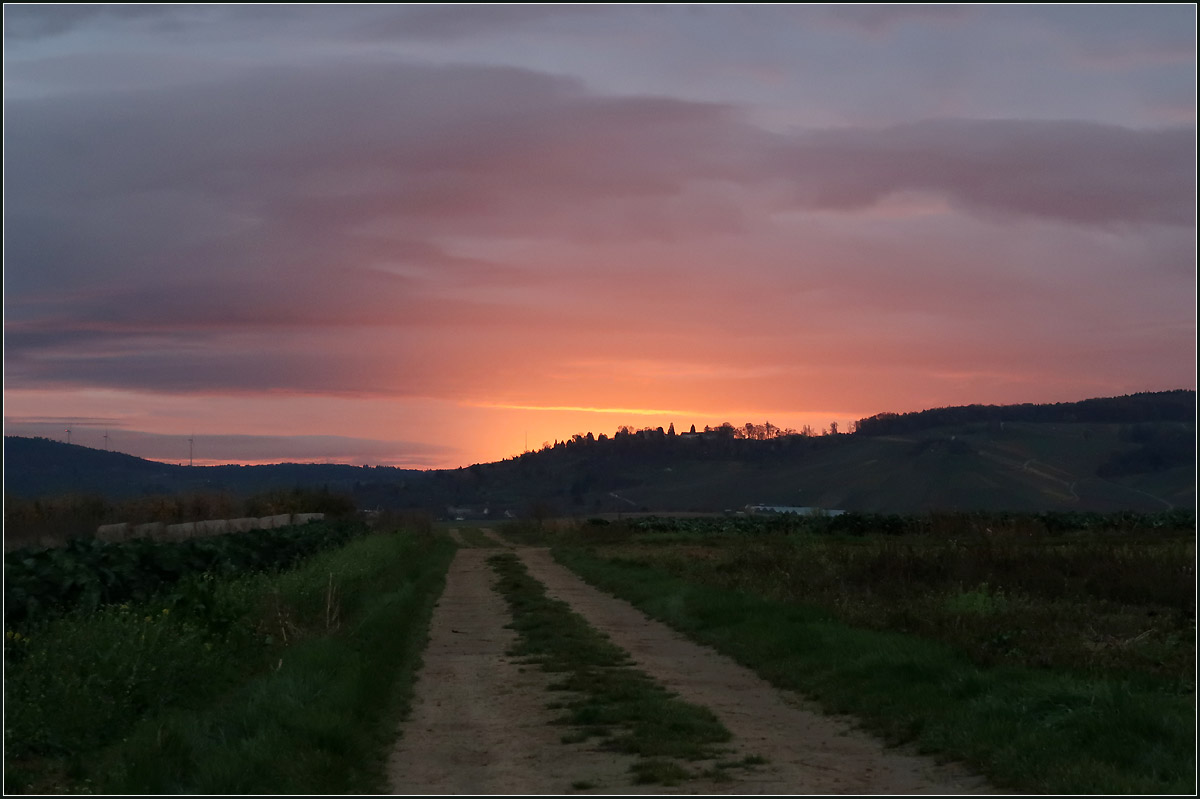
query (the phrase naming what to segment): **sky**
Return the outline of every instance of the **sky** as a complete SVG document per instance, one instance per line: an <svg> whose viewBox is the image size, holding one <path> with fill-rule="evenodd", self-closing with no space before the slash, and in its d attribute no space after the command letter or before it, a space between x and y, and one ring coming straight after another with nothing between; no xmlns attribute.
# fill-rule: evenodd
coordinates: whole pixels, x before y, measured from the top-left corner
<svg viewBox="0 0 1200 799"><path fill-rule="evenodd" d="M956 405L1059 402L1196 386L1196 9L1194 5L995 6L845 5L283 5L132 6L4 5L4 434L39 435L176 463L330 462L442 469L498 460L580 433L647 427L761 423L818 430L876 414Z"/></svg>

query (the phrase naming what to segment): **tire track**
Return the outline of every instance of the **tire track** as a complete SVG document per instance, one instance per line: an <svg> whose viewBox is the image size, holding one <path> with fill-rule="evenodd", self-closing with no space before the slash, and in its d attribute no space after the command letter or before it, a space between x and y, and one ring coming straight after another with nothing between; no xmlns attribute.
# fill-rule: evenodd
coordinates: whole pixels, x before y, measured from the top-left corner
<svg viewBox="0 0 1200 799"><path fill-rule="evenodd" d="M935 794L997 793L984 780L954 765L938 765L931 759L891 749L853 727L849 720L822 715L797 695L778 690L746 668L651 619L627 603L599 591L553 560L547 548L515 547L485 529L484 534L513 551L552 597L559 599L631 655L636 667L688 702L709 707L733 733L731 760L751 754L766 757L767 764L730 773L731 781L690 780L674 787L631 784L630 767L637 758L599 749L594 743L563 744L563 727L551 723L559 714L546 706L561 695L549 691L550 676L535 666L524 667L507 653L517 640L505 600L492 588L496 576L486 561L496 550L460 548L448 572L445 591L435 610L411 713L387 766L391 791L398 794L554 794L594 792L624 794L702 793L707 794Z"/></svg>
<svg viewBox="0 0 1200 799"><path fill-rule="evenodd" d="M658 786L630 786L630 767L637 758L598 749L593 744L562 744L563 727L550 723L561 714L546 707L558 695L548 689L550 677L535 666L525 668L506 653L518 638L506 625L512 621L504 599L492 587L495 575L486 561L496 550L460 548L447 574L446 587L431 620L430 637L416 685L412 713L400 729L400 737L386 768L392 794L430 795L447 794L565 794L594 790L624 794L678 792Z"/></svg>
<svg viewBox="0 0 1200 799"><path fill-rule="evenodd" d="M757 675L714 650L699 645L665 625L647 617L631 605L595 589L552 559L547 548L514 548L531 574L545 585L549 594L563 601L632 656L638 667L689 702L709 707L733 733L739 754L758 754L767 758L767 765L737 776L736 782L716 790L722 793L880 793L939 794L996 793L986 780L954 764L940 765L928 758L885 747L880 741L854 728L847 719L825 716L797 695L777 689Z"/></svg>

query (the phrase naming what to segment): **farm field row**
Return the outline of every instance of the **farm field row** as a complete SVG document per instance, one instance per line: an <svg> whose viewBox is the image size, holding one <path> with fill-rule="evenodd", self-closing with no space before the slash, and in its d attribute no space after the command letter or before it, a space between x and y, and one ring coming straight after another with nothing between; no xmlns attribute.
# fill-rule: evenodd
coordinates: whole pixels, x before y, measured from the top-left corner
<svg viewBox="0 0 1200 799"><path fill-rule="evenodd" d="M405 714L428 620L455 547L444 537L403 534L359 534L284 571L258 571L232 576L200 575L146 598L39 618L7 633L5 644L5 793L244 793L289 794L379 792L385 787L384 758L394 739L396 721Z"/></svg>
<svg viewBox="0 0 1200 799"><path fill-rule="evenodd" d="M29 614L6 637L6 792L227 793L465 792L960 793L1012 790L1037 793L1191 793L1195 780L1193 531L1123 518L1075 532L1015 517L907 519L654 519L507 525L498 532L481 525L382 535L310 527L313 548L293 543L287 572L249 560L240 574L198 561L143 597ZM162 544L168 562L182 570L192 544ZM80 543L75 548L119 551L122 545Z"/></svg>
<svg viewBox="0 0 1200 799"><path fill-rule="evenodd" d="M801 529L760 533L723 530L717 520L638 520L623 524L588 523L553 532L514 527L507 532L516 539L554 542L556 558L602 589L623 597L643 611L752 668L775 685L809 695L830 712L851 714L884 739L963 761L1006 788L1039 793L1190 793L1195 784L1194 679L1194 538L1192 530L1094 531L1054 534L1018 522L1000 529L938 531L936 535L832 535Z"/></svg>
<svg viewBox="0 0 1200 799"><path fill-rule="evenodd" d="M464 545L451 567L446 589L433 618L412 717L406 722L391 766L394 793L687 793L726 794L970 792L988 791L986 782L958 767L890 749L841 720L827 719L729 660L649 619L627 603L599 592L553 561L546 548L517 545L497 553L493 531L455 528L448 532Z"/></svg>

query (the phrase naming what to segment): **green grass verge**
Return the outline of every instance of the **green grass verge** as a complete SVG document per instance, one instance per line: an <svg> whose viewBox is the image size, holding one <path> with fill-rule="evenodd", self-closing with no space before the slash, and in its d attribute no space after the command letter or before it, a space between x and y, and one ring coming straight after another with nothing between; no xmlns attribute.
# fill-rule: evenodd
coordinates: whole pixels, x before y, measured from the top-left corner
<svg viewBox="0 0 1200 799"><path fill-rule="evenodd" d="M429 618L455 547L437 536L371 535L313 558L293 572L216 582L207 587L207 600L178 608L118 607L57 620L38 631L29 644L6 642L6 792L203 793L324 793L379 792L385 789L384 765L399 720L406 712Z"/></svg>
<svg viewBox="0 0 1200 799"><path fill-rule="evenodd" d="M1195 694L1178 691L1178 682L1132 677L1127 679L1092 677L1070 672L1008 666L985 668L974 664L951 646L909 634L849 627L815 608L692 583L632 561L610 561L577 549L555 549L555 557L589 582L628 600L652 616L738 660L778 686L803 692L832 712L853 714L892 743L913 742L925 753L941 753L980 769L1000 786L1037 793L1192 794L1195 788Z"/></svg>
<svg viewBox="0 0 1200 799"><path fill-rule="evenodd" d="M716 758L722 752L716 745L729 741L732 735L709 710L680 700L639 670L632 668L628 656L562 602L548 597L543 586L529 575L515 555L505 553L488 559L500 577L499 588L513 612L513 628L521 636L512 654L530 658L548 672L561 675L552 689L570 692L569 698L556 705L567 711L558 722L575 727L576 733L564 736L564 742L577 742L599 736L605 748L641 757L634 767L635 782L671 784L697 775L678 762Z"/></svg>
<svg viewBox="0 0 1200 799"><path fill-rule="evenodd" d="M473 548L502 548L504 545L490 538L483 533L481 528L477 526L455 526L466 547Z"/></svg>

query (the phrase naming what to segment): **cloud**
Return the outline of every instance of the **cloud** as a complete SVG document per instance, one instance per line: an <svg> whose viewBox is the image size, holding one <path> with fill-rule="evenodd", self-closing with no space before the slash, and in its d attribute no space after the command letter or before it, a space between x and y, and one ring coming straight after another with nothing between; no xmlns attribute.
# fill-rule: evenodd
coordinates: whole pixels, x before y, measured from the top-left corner
<svg viewBox="0 0 1200 799"><path fill-rule="evenodd" d="M936 23L959 22L975 11L972 7L945 4L941 5L912 4L902 5L889 5L868 4L864 5L846 5L828 8L820 8L818 14L874 35L888 32L899 26L909 23Z"/></svg>
<svg viewBox="0 0 1200 799"><path fill-rule="evenodd" d="M177 463L186 462L190 452L197 464L258 463L327 463L387 465L401 465L407 468L436 468L461 454L452 446L406 441L394 441L332 435L251 435L205 434L169 435L124 428L116 421L59 417L5 417L5 435L65 439L65 429L71 427L71 443L90 447L110 449L146 459Z"/></svg>
<svg viewBox="0 0 1200 799"><path fill-rule="evenodd" d="M127 22L134 21L148 21L161 28L173 26L174 22L194 13L194 8L182 7L177 5L127 4L6 4L4 10L4 31L6 39L38 39L56 36L103 21L111 20Z"/></svg>
<svg viewBox="0 0 1200 799"><path fill-rule="evenodd" d="M1187 226L1194 221L1194 131L1184 127L1161 130L1136 130L1087 122L1002 120L931 120L883 129L819 131L781 142L773 157L782 175L794 185L798 202L807 207L849 210L872 206L890 195L905 191L936 192L969 212L1098 226L1152 224Z"/></svg>
<svg viewBox="0 0 1200 799"><path fill-rule="evenodd" d="M447 397L537 407L692 407L705 394L751 408L757 396L777 397L840 357L854 357L864 370L934 356L955 366L981 354L1010 363L1029 357L1054 324L1044 321L1013 335L978 310L1000 296L1018 310L1050 311L1065 292L997 255L1015 220L1035 220L1072 245L1097 231L1121 230L1142 244L1149 228L1185 231L1194 221L1194 135L1190 127L1148 130L1078 121L933 119L913 124L768 133L733 105L661 97L602 95L576 80L510 67L375 62L248 70L236 77L150 90L14 100L6 104L6 377L13 386L112 386L182 394L293 392ZM716 375L782 361L794 367L731 385L719 377L571 372L582 353L600 362L714 363ZM932 198L930 218L965 232L955 237L920 216L891 221L882 212L914 198ZM1068 280L1087 279L1091 265L1070 263ZM1076 310L1073 342L1090 313ZM903 357L879 344L899 339ZM596 401L579 396L595 385Z"/></svg>
<svg viewBox="0 0 1200 799"><path fill-rule="evenodd" d="M120 427L124 426L124 420L116 417L96 417L82 416L76 417L54 416L4 416L4 422L6 426L11 425L16 427L37 426L49 426L62 431L67 427Z"/></svg>
<svg viewBox="0 0 1200 799"><path fill-rule="evenodd" d="M603 6L519 5L484 5L467 6L416 6L388 8L386 13L361 26L356 32L361 37L372 39L407 39L456 40L522 30L537 22L558 17L595 14Z"/></svg>

